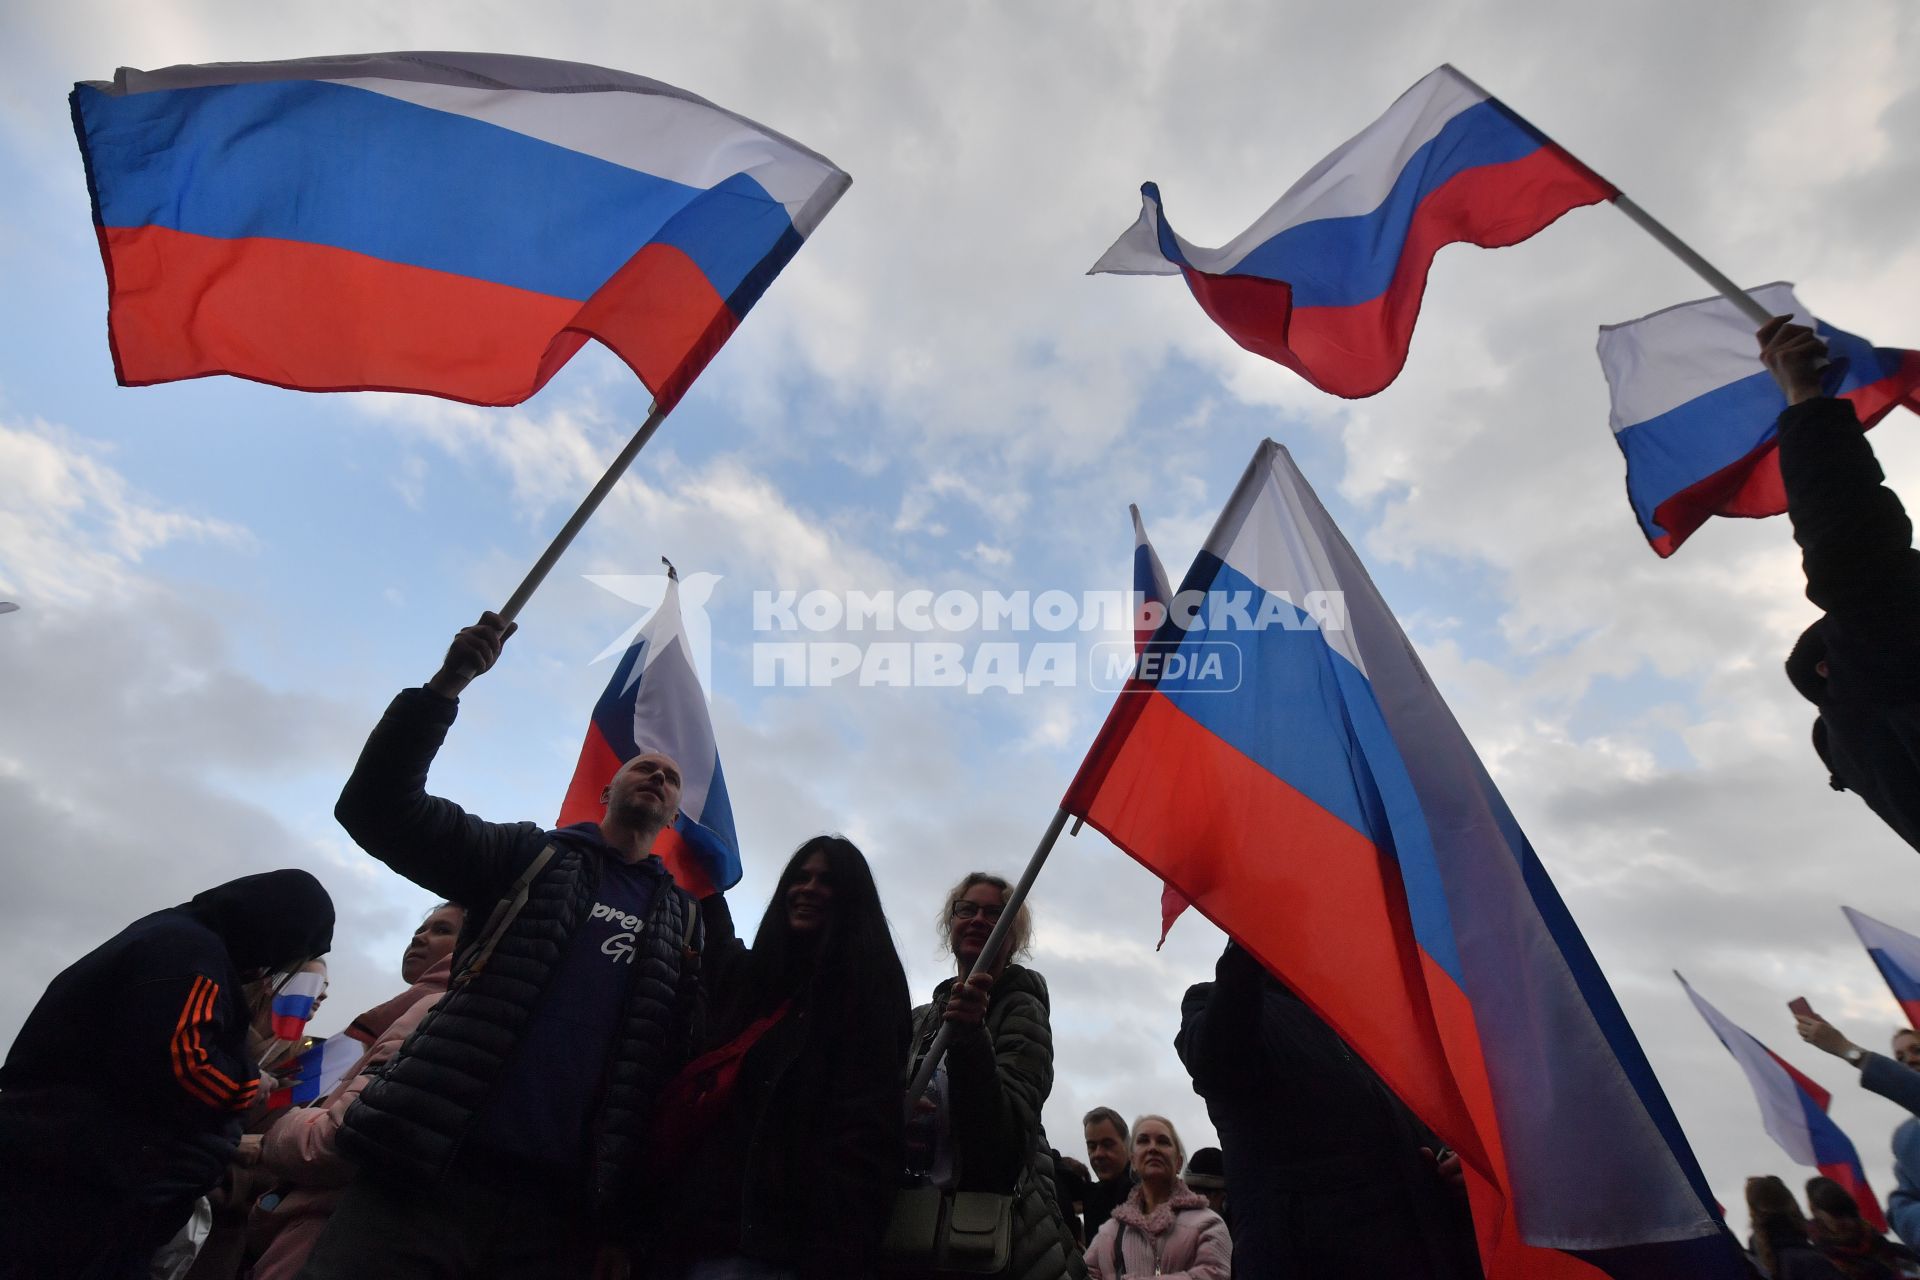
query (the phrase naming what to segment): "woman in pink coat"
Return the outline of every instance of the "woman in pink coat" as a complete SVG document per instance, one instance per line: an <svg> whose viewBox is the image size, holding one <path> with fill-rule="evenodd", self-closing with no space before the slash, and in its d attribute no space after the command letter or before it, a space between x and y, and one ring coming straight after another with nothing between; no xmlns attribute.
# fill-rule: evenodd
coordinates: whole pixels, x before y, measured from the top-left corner
<svg viewBox="0 0 1920 1280"><path fill-rule="evenodd" d="M1166 1280L1230 1280L1231 1244L1226 1223L1209 1206L1205 1197L1190 1190L1178 1175L1187 1155L1171 1122L1159 1115L1141 1116L1132 1127L1132 1165L1139 1183L1100 1229L1084 1257L1092 1280L1129 1280L1156 1276Z"/></svg>
<svg viewBox="0 0 1920 1280"><path fill-rule="evenodd" d="M254 1265L252 1280L294 1280L319 1238L340 1195L355 1173L355 1167L337 1152L335 1140L342 1118L365 1086L373 1069L391 1058L448 987L453 951L466 915L463 907L444 903L430 912L417 928L402 959L402 978L410 984L406 991L359 1016L348 1034L371 1036L371 1048L323 1100L284 1113L263 1138L258 1162L281 1181L284 1193L271 1210L257 1205L250 1223L251 1244L265 1246Z"/></svg>

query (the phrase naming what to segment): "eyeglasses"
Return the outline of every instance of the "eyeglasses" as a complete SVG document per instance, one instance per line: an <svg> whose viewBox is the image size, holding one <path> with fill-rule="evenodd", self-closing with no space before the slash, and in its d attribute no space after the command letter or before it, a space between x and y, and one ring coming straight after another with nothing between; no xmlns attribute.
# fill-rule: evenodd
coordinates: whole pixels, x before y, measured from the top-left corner
<svg viewBox="0 0 1920 1280"><path fill-rule="evenodd" d="M1004 907L995 905L991 906L982 905L969 900L963 900L954 904L951 913L953 920L971 920L979 916L990 922L996 922L1003 913Z"/></svg>

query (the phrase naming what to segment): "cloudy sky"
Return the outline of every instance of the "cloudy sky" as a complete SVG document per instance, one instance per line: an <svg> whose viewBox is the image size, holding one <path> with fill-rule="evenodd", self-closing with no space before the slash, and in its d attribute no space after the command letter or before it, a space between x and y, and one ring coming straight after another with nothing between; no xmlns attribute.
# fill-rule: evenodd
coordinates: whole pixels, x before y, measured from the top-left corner
<svg viewBox="0 0 1920 1280"><path fill-rule="evenodd" d="M127 920L234 874L288 864L316 870L343 907L325 1031L396 987L399 947L428 898L356 851L330 818L333 795L385 700L431 673L451 631L500 602L647 408L645 389L595 347L517 411L392 396L303 396L224 378L138 390L115 387L105 341L105 287L64 99L71 82L131 67L403 49L480 49L597 62L675 83L799 138L854 174L854 187L719 357L528 611L502 665L467 695L434 785L491 818L552 818L607 666L591 663L642 611L586 574L712 573L714 717L748 860L739 913L756 915L783 856L811 833L840 829L870 853L916 990L940 976L931 925L944 885L972 868L1018 871L1111 701L1097 689L767 688L754 683L752 597L757 590L1107 591L1128 585L1128 501L1138 501L1176 580L1260 439L1284 441L1365 558L1588 934L1724 1204L1758 1171L1804 1178L1765 1137L1739 1071L1686 1004L1671 969L1821 1083L1883 1190L1895 1112L1795 1038L1783 1003L1798 994L1877 1047L1899 1014L1838 912L1843 902L1920 932L1920 864L1853 799L1827 790L1779 660L1811 614L1785 522L1715 522L1666 563L1649 552L1628 510L1593 345L1596 328L1702 294L1700 284L1610 208L1582 209L1520 248L1441 253L1405 375L1371 401L1337 402L1232 345L1173 281L1082 275L1136 213L1138 183L1157 179L1190 240L1220 244L1435 64L1459 64L1748 284L1788 278L1815 312L1886 345L1917 346L1920 14L1905 4L1196 3L569 5L262 5L83 1L10 10L0 38L0 592L22 609L0 619L0 1037L9 1037L49 976ZM1063 843L1036 892L1036 965L1051 980L1059 1055L1048 1129L1069 1150L1088 1105L1168 1112L1196 1146L1211 1131L1171 1049L1180 991L1209 975L1221 935L1191 918L1156 955L1158 884L1092 832ZM1893 483L1920 495L1916 423L1902 415L1874 433Z"/></svg>

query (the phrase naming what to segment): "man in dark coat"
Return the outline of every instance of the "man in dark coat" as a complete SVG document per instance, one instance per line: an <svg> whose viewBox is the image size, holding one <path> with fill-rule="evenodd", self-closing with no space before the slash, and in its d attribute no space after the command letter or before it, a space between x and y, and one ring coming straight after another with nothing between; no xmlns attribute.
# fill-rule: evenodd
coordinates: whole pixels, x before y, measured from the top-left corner
<svg viewBox="0 0 1920 1280"><path fill-rule="evenodd" d="M564 1277L583 1274L635 1247L639 1171L659 1091L687 1059L698 1008L699 911L650 851L656 835L676 818L681 776L672 759L647 751L622 764L603 793L604 818L550 832L537 823L490 824L425 791L426 775L471 677L491 667L512 627L490 613L460 633L428 685L399 693L369 739L335 809L338 820L364 849L414 882L469 909L448 993L368 1085L343 1120L338 1145L362 1165L302 1274L310 1280L367 1277Z"/></svg>
<svg viewBox="0 0 1920 1280"><path fill-rule="evenodd" d="M189 1219L194 1202L219 1182L237 1145L243 1117L258 1097L261 1077L247 1036L255 1009L272 995L268 975L285 973L330 949L335 909L324 887L305 871L282 870L243 877L198 894L189 903L143 916L55 977L22 1026L0 1075L0 1276L39 1279L146 1277L153 1254Z"/></svg>
<svg viewBox="0 0 1920 1280"><path fill-rule="evenodd" d="M1135 1184L1129 1145L1129 1126L1123 1117L1111 1107L1100 1106L1090 1110L1082 1120L1091 1178L1084 1194L1084 1240L1090 1243L1115 1209L1126 1200Z"/></svg>
<svg viewBox="0 0 1920 1280"><path fill-rule="evenodd" d="M1795 539L1802 548L1808 599L1826 612L1800 636L1786 663L1792 684L1820 710L1812 736L1835 789L1852 790L1909 844L1920 850L1920 554L1912 548L1912 527L1899 499L1887 486L1851 402L1822 394L1824 344L1811 330L1780 316L1759 331L1763 359L1790 402L1777 423L1779 462Z"/></svg>
<svg viewBox="0 0 1920 1280"><path fill-rule="evenodd" d="M1227 1183L1231 1188L1235 1274L1313 1280L1392 1276L1399 1280L1468 1280L1480 1275L1465 1194L1442 1177L1432 1156L1438 1144L1363 1062L1296 996L1239 946L1230 943L1217 964L1215 981L1188 989L1176 1047L1222 1141Z"/></svg>

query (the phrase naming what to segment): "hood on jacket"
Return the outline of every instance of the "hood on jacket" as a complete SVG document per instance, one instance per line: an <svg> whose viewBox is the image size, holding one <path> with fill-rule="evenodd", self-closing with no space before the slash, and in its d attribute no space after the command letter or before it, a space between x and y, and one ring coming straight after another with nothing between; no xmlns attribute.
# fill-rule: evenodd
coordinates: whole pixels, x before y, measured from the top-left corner
<svg viewBox="0 0 1920 1280"><path fill-rule="evenodd" d="M179 909L221 937L236 968L243 971L284 969L329 951L336 911L328 892L314 876L302 870L284 869L241 877L200 893Z"/></svg>

